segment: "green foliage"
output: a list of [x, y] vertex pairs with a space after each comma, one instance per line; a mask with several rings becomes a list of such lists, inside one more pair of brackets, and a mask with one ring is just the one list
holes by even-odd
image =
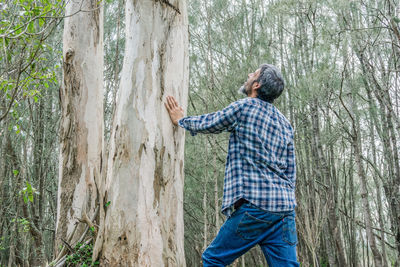
[[5, 245], [6, 246], [4, 242], [5, 238], [6, 237], [2, 236], [0, 238], [0, 251], [4, 250], [6, 249]]
[[13, 223], [17, 223], [19, 226], [20, 230], [22, 230], [24, 232], [28, 232], [30, 228], [30, 223], [27, 219], [23, 218], [18, 218], [16, 221], [15, 218], [10, 221]]
[[20, 195], [23, 195], [24, 202], [27, 203], [28, 201], [28, 200], [33, 203], [33, 195], [35, 194], [39, 194], [39, 193], [36, 188], [33, 188], [30, 183], [26, 181], [26, 187], [25, 187], [21, 190], [19, 192]]
[[37, 26], [41, 27], [53, 17], [59, 16], [61, 10], [58, 8], [61, 1], [51, 1], [47, 0], [43, 1], [25, 0], [21, 1], [8, 1], [7, 3], [0, 6], [0, 16], [5, 19], [0, 20], [0, 36], [8, 39], [24, 37], [28, 38], [34, 34], [37, 34], [41, 30]]
[[8, 114], [12, 114], [12, 121], [18, 127], [15, 131], [16, 135], [22, 133], [20, 126], [16, 121], [20, 120], [20, 115], [18, 111], [18, 106], [25, 101], [38, 103], [39, 98], [43, 96], [42, 92], [57, 84], [55, 69], [54, 67], [49, 68], [49, 55], [55, 52], [53, 47], [45, 41], [54, 31], [62, 17], [63, 9], [63, 2], [58, 0], [35, 1], [31, 0], [17, 1], [8, 1], [4, 4], [0, 4], [0, 38], [0, 70], [0, 96], [3, 100], [0, 105], [0, 121], [5, 118]]
[[329, 266], [329, 262], [328, 259], [327, 259], [323, 257], [321, 257], [320, 266], [323, 267], [328, 267]]
[[90, 242], [90, 243], [86, 245], [81, 243], [77, 243], [74, 249], [76, 253], [67, 256], [66, 258], [66, 262], [67, 266], [98, 266], [99, 262], [98, 261], [92, 262], [93, 246], [92, 242]]

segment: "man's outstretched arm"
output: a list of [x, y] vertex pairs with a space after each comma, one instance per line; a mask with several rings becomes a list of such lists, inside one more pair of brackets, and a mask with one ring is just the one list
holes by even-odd
[[175, 125], [179, 125], [187, 130], [189, 130], [192, 136], [196, 135], [198, 133], [219, 133], [225, 130], [230, 131], [236, 126], [239, 117], [242, 104], [242, 100], [237, 101], [232, 103], [227, 107], [222, 110], [204, 115], [183, 117], [183, 110], [178, 104], [174, 97], [169, 96], [165, 104], [168, 111], [170, 115], [171, 120]]

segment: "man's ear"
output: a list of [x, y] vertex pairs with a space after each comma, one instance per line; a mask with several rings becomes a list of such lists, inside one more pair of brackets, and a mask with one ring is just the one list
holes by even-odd
[[254, 82], [253, 87], [256, 91], [257, 90], [261, 87], [261, 84], [258, 82]]

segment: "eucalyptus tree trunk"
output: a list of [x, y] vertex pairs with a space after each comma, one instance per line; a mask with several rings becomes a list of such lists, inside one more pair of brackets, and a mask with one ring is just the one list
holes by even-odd
[[66, 7], [66, 18], [64, 22], [63, 49], [63, 82], [60, 92], [60, 97], [62, 113], [60, 131], [59, 180], [58, 191], [56, 229], [55, 252], [59, 251], [59, 246], [63, 244], [62, 238], [70, 245], [75, 246], [87, 227], [85, 223], [79, 223], [80, 219], [93, 218], [99, 197], [98, 187], [100, 180], [100, 171], [102, 163], [103, 136], [103, 12], [99, 1], [88, 0], [68, 1]]
[[188, 25], [185, 1], [137, 1], [127, 0], [125, 8], [126, 42], [125, 54], [110, 141], [106, 180], [103, 186], [106, 206], [104, 212], [100, 209], [100, 230], [95, 245], [93, 259], [100, 255], [100, 266], [185, 266], [183, 242], [184, 238], [183, 213], [183, 182], [184, 130], [172, 124], [163, 102], [166, 95], [174, 95], [186, 110], [188, 83]]

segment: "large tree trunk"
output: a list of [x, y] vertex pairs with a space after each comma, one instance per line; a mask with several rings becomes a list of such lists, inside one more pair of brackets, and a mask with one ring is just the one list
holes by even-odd
[[71, 15], [64, 20], [63, 53], [63, 84], [60, 90], [60, 97], [62, 112], [60, 135], [59, 178], [55, 246], [55, 255], [60, 250], [59, 246], [63, 244], [62, 239], [74, 246], [84, 232], [86, 225], [77, 221], [86, 215], [90, 218], [93, 216], [99, 198], [98, 186], [100, 182], [100, 172], [102, 161], [103, 138], [103, 23], [102, 8], [98, 0], [84, 0], [80, 1], [68, 1], [66, 7], [66, 16]]
[[126, 49], [110, 142], [110, 149], [107, 166], [107, 176], [106, 183], [103, 187], [107, 205], [104, 219], [94, 249], [94, 258], [101, 252], [100, 262], [101, 266], [185, 266], [183, 241], [184, 237], [183, 214], [183, 182], [184, 130], [172, 125], [163, 103], [166, 95], [174, 95], [186, 110], [188, 83], [188, 25], [185, 1], [138, 1], [126, 0]]

